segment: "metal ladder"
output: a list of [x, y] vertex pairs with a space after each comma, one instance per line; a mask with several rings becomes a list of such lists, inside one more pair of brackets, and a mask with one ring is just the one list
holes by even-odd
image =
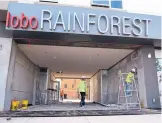
[[131, 95], [126, 95], [126, 91], [125, 84], [126, 76], [129, 74], [127, 73], [122, 73], [118, 74], [120, 75], [119, 85], [118, 98], [118, 104], [119, 108], [123, 108], [124, 106], [124, 110], [126, 105], [126, 109], [129, 110], [134, 109], [141, 110], [141, 108], [139, 96], [139, 92], [137, 86], [137, 80], [136, 82], [134, 76], [133, 78], [133, 82], [132, 80], [131, 86], [129, 91], [131, 92]]

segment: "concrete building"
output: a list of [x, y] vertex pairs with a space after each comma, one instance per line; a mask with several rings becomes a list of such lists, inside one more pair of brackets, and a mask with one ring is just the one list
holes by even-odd
[[[161, 19], [159, 16], [131, 13], [121, 9], [123, 6], [122, 1], [109, 1], [103, 0], [101, 3], [96, 0], [82, 0], [83, 2], [78, 5], [77, 1], [69, 2], [69, 0], [25, 0], [20, 0], [15, 2], [7, 1], [0, 2], [0, 90], [1, 94], [0, 105], [0, 111], [10, 110], [11, 101], [15, 98], [19, 100], [28, 99], [30, 104], [37, 105], [41, 96], [43, 99], [45, 105], [48, 101], [48, 89], [54, 89], [59, 92], [60, 84], [56, 79], [61, 78], [80, 79], [84, 74], [90, 81], [90, 100], [104, 104], [117, 104], [119, 90], [119, 81], [118, 72], [128, 73], [133, 67], [137, 67], [137, 77], [140, 101], [144, 106], [144, 108], [160, 108], [160, 98], [157, 75], [156, 57], [160, 57], [157, 52], [161, 47]], [[58, 73], [62, 70], [62, 74]]]

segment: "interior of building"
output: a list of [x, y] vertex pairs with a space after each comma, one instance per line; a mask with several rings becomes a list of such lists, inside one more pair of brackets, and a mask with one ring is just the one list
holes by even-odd
[[[20, 100], [27, 99], [29, 102], [29, 109], [35, 110], [39, 109], [33, 107], [39, 107], [40, 111], [40, 105], [43, 105], [42, 111], [45, 107], [50, 109], [52, 108], [46, 105], [53, 105], [58, 108], [58, 104], [65, 105], [71, 102], [79, 103], [80, 98], [77, 92], [77, 87], [80, 80], [82, 76], [86, 76], [87, 87], [86, 102], [90, 103], [95, 102], [108, 105], [109, 104], [117, 104], [118, 96], [119, 80], [118, 73], [119, 69], [126, 73], [132, 69], [134, 61], [130, 59], [129, 63], [127, 63], [122, 59], [126, 59], [135, 49], [96, 48], [84, 47], [57, 46], [44, 45], [20, 44], [14, 43], [12, 50], [12, 56], [15, 55], [15, 57], [11, 58], [14, 62], [14, 72], [12, 88], [12, 99], [16, 98], [16, 99]], [[60, 103], [60, 91], [64, 89], [64, 103]], [[114, 68], [118, 66], [121, 68]], [[78, 107], [78, 104], [75, 105]]]

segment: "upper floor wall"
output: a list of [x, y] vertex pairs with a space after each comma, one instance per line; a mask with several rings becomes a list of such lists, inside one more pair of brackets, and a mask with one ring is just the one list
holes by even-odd
[[[148, 0], [46, 0], [47, 1], [58, 1], [59, 4], [69, 5], [78, 6], [90, 7], [92, 2], [94, 1], [94, 3], [98, 3], [98, 1], [100, 1], [100, 4], [104, 3], [108, 3], [108, 5], [112, 8], [122, 8], [123, 10], [135, 13], [149, 14], [154, 15], [162, 15], [162, 13], [161, 0], [156, 0], [156, 2], [154, 1], [153, 0], [148, 2]], [[9, 2], [10, 1], [16, 1], [28, 3], [35, 3], [50, 4], [54, 4], [56, 3], [48, 2], [38, 2], [42, 0], [4, 0], [5, 1], [0, 1], [0, 10], [7, 10], [7, 6]], [[157, 10], [156, 8], [158, 8], [158, 12]], [[108, 2], [105, 2], [106, 1]]]
[[112, 8], [121, 8], [123, 7], [122, 2], [122, 0], [80, 0], [82, 1], [74, 0], [4, 0], [6, 1], [2, 1], [0, 5], [0, 9], [7, 9], [7, 6], [10, 1], [14, 1], [24, 3], [29, 3], [34, 4], [32, 3], [48, 4], [55, 4], [59, 3], [57, 4], [67, 5], [80, 6], [89, 7], [94, 6], [98, 6]]
[[122, 8], [122, 0], [80, 0], [82, 1], [74, 0], [17, 0], [20, 2], [34, 3], [37, 2], [45, 2], [56, 3], [70, 5], [85, 6], [93, 6], [91, 5], [96, 6], [102, 6], [112, 8]]

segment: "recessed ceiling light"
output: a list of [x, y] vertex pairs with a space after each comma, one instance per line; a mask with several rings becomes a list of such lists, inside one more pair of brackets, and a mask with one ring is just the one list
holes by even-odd
[[55, 73], [64, 73], [62, 71], [58, 71]]
[[55, 58], [56, 60], [56, 57], [52, 57]]
[[91, 58], [92, 57], [88, 58], [91, 59]]

